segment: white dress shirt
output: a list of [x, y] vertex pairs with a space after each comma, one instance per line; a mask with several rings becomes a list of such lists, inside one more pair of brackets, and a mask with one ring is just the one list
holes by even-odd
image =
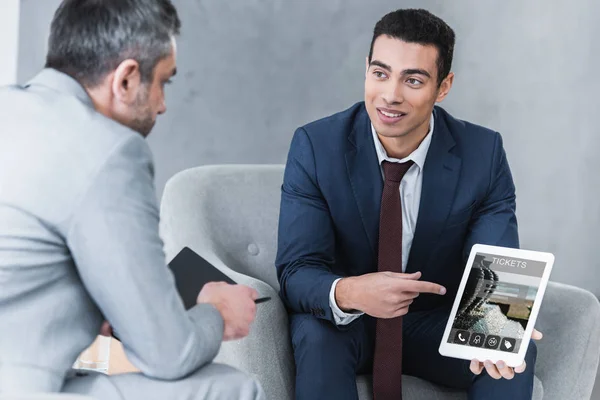
[[[430, 120], [430, 130], [417, 149], [408, 156], [402, 159], [398, 159], [389, 157], [376, 132], [372, 124], [371, 127], [372, 134], [382, 175], [383, 177], [383, 171], [382, 162], [385, 161], [397, 163], [403, 163], [412, 160], [414, 163], [406, 173], [403, 178], [400, 184], [400, 191], [402, 211], [402, 272], [406, 270], [407, 263], [415, 231], [419, 209], [421, 196], [423, 173], [422, 173], [428, 150], [430, 146], [432, 134], [434, 127], [434, 118], [432, 113]], [[344, 325], [348, 324], [362, 315], [362, 312], [350, 313], [343, 312], [338, 306], [335, 300], [335, 288], [340, 279], [336, 279], [331, 286], [329, 301], [337, 325]]]

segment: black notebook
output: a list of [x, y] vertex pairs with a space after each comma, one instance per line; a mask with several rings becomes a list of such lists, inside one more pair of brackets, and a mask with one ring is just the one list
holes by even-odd
[[[184, 247], [169, 264], [169, 266], [173, 273], [177, 290], [184, 303], [186, 309], [192, 308], [196, 303], [199, 292], [206, 283], [213, 282], [225, 282], [231, 284], [236, 284], [233, 280], [226, 275], [188, 247]], [[255, 300], [256, 304], [269, 300], [271, 297], [265, 297]]]
[[[186, 310], [194, 307], [197, 303], [197, 298], [202, 288], [206, 283], [213, 282], [225, 282], [231, 284], [236, 283], [230, 278], [188, 247], [184, 247], [169, 264], [169, 267], [173, 273], [177, 290], [184, 304]], [[254, 301], [258, 304], [270, 300], [270, 297], [263, 297]], [[115, 331], [113, 330], [112, 336], [118, 340], [120, 340]]]

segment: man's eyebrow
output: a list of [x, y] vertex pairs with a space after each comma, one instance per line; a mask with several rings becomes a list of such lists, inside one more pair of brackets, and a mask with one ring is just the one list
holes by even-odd
[[402, 71], [402, 75], [414, 75], [416, 74], [426, 76], [426, 77], [431, 78], [431, 75], [426, 70], [417, 68], [412, 68], [414, 69], [406, 69]]
[[[401, 75], [422, 75], [426, 77], [431, 78], [431, 74], [425, 70], [424, 69], [416, 68], [410, 68], [402, 71]], [[373, 60], [372, 62], [371, 60], [370, 66], [377, 66], [386, 70], [389, 72], [392, 72], [392, 67], [382, 62], [377, 60]]]
[[392, 72], [392, 67], [380, 61], [376, 60], [372, 60], [370, 63], [370, 66], [377, 66], [382, 68], [390, 72]]

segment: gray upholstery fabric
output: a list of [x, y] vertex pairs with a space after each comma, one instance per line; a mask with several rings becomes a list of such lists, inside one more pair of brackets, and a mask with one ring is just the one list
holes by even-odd
[[[269, 399], [285, 400], [293, 399], [294, 379], [294, 368], [288, 331], [287, 313], [277, 295], [277, 286], [274, 264], [279, 203], [283, 169], [281, 165], [226, 165], [199, 167], [184, 171], [173, 177], [166, 186], [161, 206], [161, 231], [169, 260], [184, 246], [189, 246], [237, 281], [254, 287], [263, 295], [273, 296], [273, 300], [259, 305], [258, 315], [250, 336], [241, 341], [224, 344], [217, 360], [230, 364], [256, 376], [262, 384]], [[534, 400], [588, 399], [591, 394], [600, 355], [600, 306], [595, 296], [585, 290], [552, 282], [548, 286], [536, 327], [546, 334], [539, 344]], [[466, 399], [466, 393], [441, 387], [417, 378], [406, 376], [404, 383], [405, 399]], [[370, 377], [360, 376], [357, 381], [361, 399], [370, 399]]]
[[254, 375], [260, 380], [269, 399], [293, 399], [294, 375], [294, 366], [288, 331], [287, 313], [278, 296], [278, 287], [274, 265], [279, 204], [279, 188], [282, 178], [282, 166], [247, 166], [232, 167], [204, 167], [200, 170], [183, 171], [170, 180], [164, 193], [161, 208], [161, 231], [165, 244], [165, 253], [169, 261], [185, 246], [190, 247], [239, 283], [245, 284], [257, 289], [262, 296], [271, 296], [272, 300], [258, 305], [258, 312], [251, 334], [241, 341], [223, 343], [216, 361], [233, 365], [241, 370]]
[[282, 166], [241, 166], [210, 166], [184, 171], [174, 176], [168, 183], [163, 197], [161, 215], [167, 258], [176, 254], [183, 245], [188, 245], [200, 251], [212, 254], [233, 270], [262, 280], [277, 290], [279, 289], [274, 267], [275, 259], [281, 183], [283, 171]]
[[[468, 400], [467, 393], [460, 390], [439, 386], [419, 378], [405, 375], [403, 378], [403, 399], [412, 400]], [[360, 400], [372, 400], [372, 381], [370, 376], [363, 375], [357, 378], [357, 386]], [[539, 378], [535, 376], [534, 385], [533, 400], [545, 399], [543, 386]]]
[[[589, 399], [592, 393], [599, 362], [600, 346], [600, 308], [598, 300], [592, 293], [572, 286], [556, 283], [551, 283], [547, 289], [537, 322], [537, 328], [545, 334], [545, 338], [538, 343], [538, 351], [537, 376], [541, 378], [546, 395], [545, 399], [559, 400], [564, 399]], [[562, 268], [555, 264], [554, 268]]]

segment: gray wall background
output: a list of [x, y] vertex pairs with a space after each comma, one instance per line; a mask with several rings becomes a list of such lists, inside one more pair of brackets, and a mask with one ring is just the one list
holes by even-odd
[[[504, 0], [476, 1], [324, 0], [175, 0], [184, 23], [179, 45], [179, 75], [167, 94], [169, 111], [161, 118], [149, 141], [155, 155], [157, 188], [160, 195], [167, 179], [182, 169], [204, 164], [227, 163], [283, 163], [295, 127], [343, 109], [362, 99], [365, 60], [374, 23], [385, 13], [399, 7], [416, 6], [427, 8], [447, 21], [458, 33], [454, 69], [457, 76], [454, 88], [443, 105], [456, 116], [501, 131], [517, 187], [521, 247], [556, 253], [556, 265], [551, 279], [580, 286], [600, 295], [598, 229], [600, 225], [599, 130], [595, 121], [599, 110], [595, 99], [600, 90], [597, 70], [600, 60], [596, 38], [600, 36], [600, 25], [594, 22], [600, 14], [600, 1], [590, 0]], [[20, 35], [19, 81], [26, 81], [43, 65], [49, 21], [60, 0], [22, 0]]]

